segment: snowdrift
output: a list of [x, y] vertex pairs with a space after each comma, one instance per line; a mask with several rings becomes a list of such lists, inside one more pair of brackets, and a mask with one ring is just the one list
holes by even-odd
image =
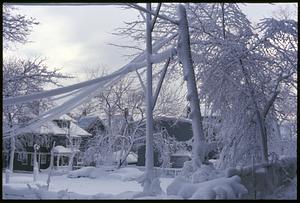
[[123, 181], [127, 181], [134, 180], [139, 177], [142, 176], [143, 172], [138, 169], [134, 168], [125, 168], [115, 169], [111, 167], [103, 167], [99, 168], [93, 167], [85, 167], [74, 171], [70, 171], [68, 175], [69, 178], [77, 178], [84, 177], [93, 178], [112, 179], [118, 179]]
[[182, 197], [184, 199], [238, 199], [242, 197], [242, 195], [247, 194], [247, 188], [241, 184], [241, 180], [239, 176], [234, 176], [229, 178], [223, 177], [224, 178], [219, 178], [204, 182], [195, 184], [187, 182], [183, 177], [179, 176], [167, 187], [167, 195], [173, 195]]
[[297, 161], [296, 157], [282, 157], [272, 163], [266, 164], [267, 163], [262, 164], [258, 164], [254, 165], [254, 169], [252, 166], [248, 166], [236, 168], [228, 168], [226, 176], [229, 177], [237, 175], [241, 177], [241, 181], [243, 185], [247, 188], [249, 192], [244, 198], [245, 199], [263, 198], [268, 195], [270, 195], [278, 188], [292, 181], [296, 175], [297, 169]]

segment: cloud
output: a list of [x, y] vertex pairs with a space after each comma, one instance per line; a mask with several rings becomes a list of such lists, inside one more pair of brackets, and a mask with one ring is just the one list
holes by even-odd
[[[115, 6], [17, 6], [18, 12], [34, 18], [41, 23], [34, 27], [33, 31], [29, 37], [30, 43], [18, 47], [19, 50], [9, 51], [8, 55], [16, 55], [30, 58], [39, 56], [48, 58], [46, 62], [49, 67], [55, 67], [62, 68], [65, 73], [82, 73], [86, 67], [90, 67], [104, 65], [117, 70], [121, 65], [125, 63], [125, 59], [121, 56], [125, 54], [118, 48], [106, 45], [110, 42], [119, 43], [111, 40], [118, 40], [109, 33], [114, 29], [123, 25], [123, 20], [135, 19], [138, 14], [135, 10], [123, 10]], [[129, 43], [128, 42], [119, 42], [121, 43]]]

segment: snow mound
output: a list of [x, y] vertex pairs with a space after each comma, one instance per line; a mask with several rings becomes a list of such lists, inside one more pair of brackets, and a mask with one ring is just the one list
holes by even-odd
[[[41, 186], [37, 184], [38, 185], [32, 186], [28, 185], [24, 185], [17, 187], [16, 187], [12, 185], [4, 185], [3, 187], [3, 191], [4, 199], [113, 199], [115, 195], [103, 193], [98, 193], [94, 195], [88, 195], [80, 194], [73, 192], [69, 192], [68, 190], [52, 191], [48, 191], [45, 186]], [[120, 198], [127, 198], [121, 194], [116, 197]]]
[[92, 171], [96, 169], [95, 167], [84, 167], [82, 168], [77, 170], [71, 171], [69, 172], [68, 177], [71, 178], [87, 177], [89, 177]]
[[[138, 157], [138, 155], [133, 152], [130, 152], [127, 157], [126, 160], [127, 163], [137, 163]], [[116, 161], [120, 160], [122, 156], [120, 155], [122, 155], [122, 151], [120, 150], [118, 151], [117, 151], [113, 153], [115, 158], [115, 162]]]
[[210, 180], [221, 177], [224, 177], [224, 172], [220, 170], [215, 169], [214, 165], [211, 163], [207, 165], [206, 164], [202, 164], [200, 168], [196, 168], [196, 170], [193, 166], [193, 162], [191, 161], [187, 161], [185, 162], [184, 163], [184, 167], [182, 168], [181, 175], [188, 181], [192, 183], [198, 183]]
[[248, 193], [246, 187], [241, 184], [241, 180], [239, 176], [235, 176], [228, 178], [223, 177], [200, 183], [194, 184], [187, 182], [183, 177], [179, 176], [174, 179], [174, 181], [167, 187], [167, 194], [172, 195], [179, 196], [185, 199], [234, 199], [241, 198], [243, 195]]
[[144, 173], [138, 169], [134, 168], [126, 168], [114, 169], [110, 167], [103, 167], [99, 168], [93, 167], [84, 167], [82, 168], [74, 171], [70, 171], [68, 175], [69, 178], [76, 178], [85, 177], [92, 178], [111, 179], [118, 179], [124, 181], [129, 181], [134, 180], [139, 177]]
[[134, 168], [122, 168], [111, 172], [109, 175], [108, 173], [109, 177], [112, 177], [123, 180], [123, 181], [127, 181], [134, 180], [141, 176], [144, 173], [138, 169]]

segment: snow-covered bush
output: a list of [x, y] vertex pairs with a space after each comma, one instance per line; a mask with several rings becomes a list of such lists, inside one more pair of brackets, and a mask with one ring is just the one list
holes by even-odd
[[194, 184], [187, 182], [183, 177], [179, 176], [174, 179], [174, 180], [167, 188], [167, 195], [176, 195], [180, 196], [185, 199], [235, 199], [240, 198], [248, 192], [246, 188], [241, 184], [241, 180], [239, 176], [235, 176], [228, 178], [219, 178], [207, 181], [200, 183]]
[[201, 167], [195, 169], [193, 166], [192, 161], [186, 161], [184, 164], [184, 166], [180, 174], [182, 176], [187, 180], [192, 183], [198, 183], [214, 179], [220, 177], [224, 176], [223, 172], [219, 170], [215, 169], [215, 168], [212, 163], [208, 164], [209, 165], [203, 164], [202, 163]]

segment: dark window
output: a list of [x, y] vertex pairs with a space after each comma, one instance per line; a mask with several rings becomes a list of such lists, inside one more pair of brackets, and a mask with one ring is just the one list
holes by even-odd
[[23, 153], [18, 153], [16, 154], [17, 156], [17, 160], [23, 163], [21, 164], [23, 165], [27, 165], [27, 163], [28, 159], [27, 154]]
[[54, 120], [55, 123], [61, 128], [70, 128], [70, 121], [66, 120]]
[[46, 164], [46, 154], [41, 154], [41, 164]]

